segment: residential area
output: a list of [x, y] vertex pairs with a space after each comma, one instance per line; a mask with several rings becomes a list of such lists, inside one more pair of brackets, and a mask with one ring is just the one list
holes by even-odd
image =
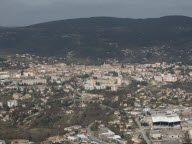
[[23, 144], [50, 144], [55, 143], [68, 144], [110, 144], [146, 144], [175, 144], [190, 143], [192, 140], [192, 90], [191, 86], [192, 82], [192, 66], [179, 63], [172, 63], [130, 64], [120, 63], [112, 61], [99, 65], [91, 65], [67, 64], [64, 58], [56, 58], [40, 57], [35, 55], [25, 54], [19, 54], [7, 57], [1, 60], [0, 65], [0, 139], [0, 143]]

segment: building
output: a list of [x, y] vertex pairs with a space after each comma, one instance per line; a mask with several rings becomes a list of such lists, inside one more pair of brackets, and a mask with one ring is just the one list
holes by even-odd
[[158, 114], [152, 114], [152, 120], [153, 126], [175, 126], [180, 125], [181, 121], [180, 117], [176, 114], [175, 113], [173, 114], [160, 113]]
[[173, 130], [172, 128], [171, 130], [167, 130], [163, 131], [162, 139], [164, 140], [164, 141], [173, 139], [174, 140], [180, 140], [180, 141], [184, 138], [184, 134], [180, 131], [175, 129]]
[[160, 76], [154, 76], [154, 80], [156, 81], [160, 81], [159, 82], [163, 81], [163, 78]]
[[105, 130], [100, 133], [99, 132], [99, 137], [112, 137], [116, 134], [115, 133], [108, 129], [106, 130]]
[[0, 74], [0, 79], [6, 79], [10, 77], [10, 75], [8, 71], [1, 71]]
[[6, 144], [4, 140], [0, 140], [0, 144]]
[[42, 84], [46, 84], [47, 82], [47, 80], [45, 79], [25, 79], [27, 80], [22, 80], [21, 84], [22, 82], [22, 84], [31, 85]]
[[7, 101], [8, 108], [9, 106], [10, 108], [18, 106], [18, 101], [16, 100], [9, 100], [11, 101]]
[[116, 86], [112, 86], [111, 89], [111, 91], [117, 91], [118, 87]]
[[190, 131], [188, 132], [190, 140], [192, 140], [192, 130], [188, 130]]
[[173, 75], [169, 74], [163, 76], [163, 81], [168, 82], [176, 82], [177, 81], [177, 77]]
[[117, 135], [115, 135], [111, 138], [114, 140], [118, 143], [121, 144], [127, 144], [127, 141], [121, 138], [121, 136]]
[[0, 108], [3, 108], [3, 104], [4, 103], [0, 102]]
[[151, 130], [150, 132], [150, 136], [151, 138], [156, 140], [161, 139], [162, 135], [162, 133], [158, 130]]

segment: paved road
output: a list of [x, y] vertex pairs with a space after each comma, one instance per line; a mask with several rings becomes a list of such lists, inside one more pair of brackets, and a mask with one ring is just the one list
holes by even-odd
[[147, 136], [145, 131], [143, 127], [142, 127], [140, 122], [138, 117], [137, 119], [136, 117], [136, 122], [140, 129], [140, 131], [143, 137], [147, 144], [151, 144], [151, 142]]
[[68, 123], [70, 123], [71, 120], [74, 115], [73, 113], [67, 122]]
[[91, 126], [95, 123], [92, 123], [88, 125], [87, 130], [88, 134], [90, 135], [89, 138], [94, 141], [100, 144], [115, 144], [113, 143], [109, 143], [105, 142], [94, 136], [92, 131], [91, 130]]

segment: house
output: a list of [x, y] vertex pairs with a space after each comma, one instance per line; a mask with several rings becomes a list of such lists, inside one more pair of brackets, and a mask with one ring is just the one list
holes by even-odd
[[114, 115], [120, 115], [120, 111], [119, 110], [115, 110], [117, 111], [114, 111]]
[[75, 112], [73, 110], [70, 110], [66, 111], [66, 114], [73, 114]]
[[81, 134], [87, 134], [87, 129], [86, 128], [82, 128], [80, 131]]
[[79, 138], [74, 136], [68, 136], [67, 139], [72, 142], [80, 140], [79, 139]]
[[108, 129], [108, 130], [103, 131], [99, 133], [99, 137], [111, 137], [115, 135], [115, 133]]
[[111, 91], [117, 91], [118, 87], [116, 86], [112, 86], [111, 89]]
[[14, 93], [12, 97], [13, 97], [13, 99], [17, 100], [21, 98], [22, 96], [22, 94], [18, 93]]

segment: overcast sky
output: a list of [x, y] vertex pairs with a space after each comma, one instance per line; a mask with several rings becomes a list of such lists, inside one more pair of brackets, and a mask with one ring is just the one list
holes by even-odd
[[192, 0], [0, 0], [0, 26], [21, 26], [33, 24], [41, 22], [56, 20], [84, 17], [103, 16], [125, 17], [130, 18], [145, 18], [158, 17], [168, 15], [179, 15], [192, 16]]

